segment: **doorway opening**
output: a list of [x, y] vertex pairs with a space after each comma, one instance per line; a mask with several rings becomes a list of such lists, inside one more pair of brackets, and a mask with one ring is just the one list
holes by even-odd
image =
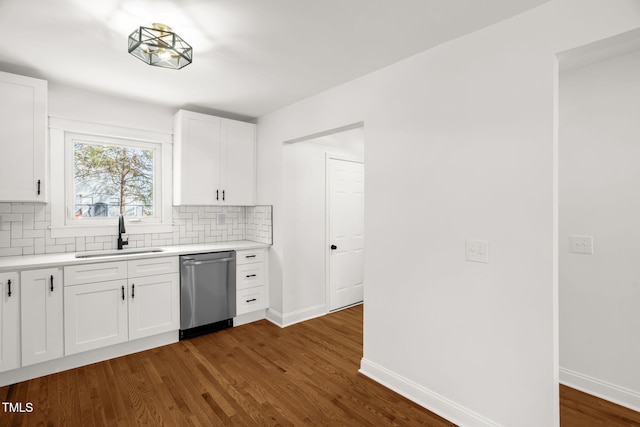
[[[331, 200], [327, 191], [330, 186], [328, 162], [339, 159], [344, 162], [363, 165], [364, 159], [364, 123], [360, 123], [283, 143], [283, 218], [285, 225], [285, 232], [283, 238], [283, 250], [286, 255], [284, 270], [283, 307], [283, 316], [286, 320], [285, 325], [326, 314], [332, 310], [330, 283], [333, 268], [330, 264], [331, 246], [329, 239], [329, 232], [332, 222], [329, 217]], [[340, 257], [348, 265], [358, 259], [358, 255], [350, 257]], [[347, 211], [351, 211], [354, 204], [352, 196], [343, 207], [350, 206]], [[360, 257], [359, 262], [363, 262], [362, 249], [358, 253]], [[356, 269], [350, 268], [347, 274], [353, 274]], [[364, 214], [363, 203], [361, 215], [363, 222]], [[360, 266], [360, 276], [364, 269]], [[347, 248], [341, 244], [340, 248]]]
[[640, 256], [640, 247], [635, 242], [640, 241], [640, 130], [636, 114], [640, 109], [640, 32], [634, 31], [559, 55], [557, 183], [558, 197], [558, 277], [559, 379], [562, 384], [640, 412], [640, 370], [637, 365], [640, 355], [640, 345], [637, 339], [640, 322], [640, 271], [637, 267]]

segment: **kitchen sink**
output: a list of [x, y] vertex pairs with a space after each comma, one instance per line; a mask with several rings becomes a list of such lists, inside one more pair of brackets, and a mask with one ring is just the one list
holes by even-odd
[[96, 251], [79, 253], [75, 254], [75, 258], [97, 258], [102, 257], [121, 256], [142, 254], [151, 253], [163, 252], [165, 250], [161, 248], [140, 248], [138, 249], [110, 250], [108, 251]]

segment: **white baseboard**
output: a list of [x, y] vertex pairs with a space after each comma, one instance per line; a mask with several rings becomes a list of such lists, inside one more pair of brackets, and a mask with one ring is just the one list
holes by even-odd
[[640, 392], [628, 389], [569, 369], [560, 368], [560, 383], [592, 395], [628, 408], [640, 413]]
[[267, 320], [268, 320], [282, 328], [314, 318], [323, 316], [328, 313], [326, 304], [318, 305], [299, 310], [294, 312], [283, 314], [271, 309], [268, 309], [267, 314]]
[[234, 317], [233, 324], [234, 328], [235, 327], [261, 320], [266, 318], [266, 309], [262, 309], [264, 310], [259, 310]]
[[479, 414], [428, 389], [373, 362], [367, 360], [363, 358], [359, 372], [390, 389], [455, 424], [462, 426], [476, 426], [480, 427], [499, 426], [499, 424], [488, 419]]

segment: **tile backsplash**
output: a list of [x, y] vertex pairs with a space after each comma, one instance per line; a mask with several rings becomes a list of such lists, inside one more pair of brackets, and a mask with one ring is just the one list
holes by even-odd
[[[268, 244], [272, 243], [272, 206], [178, 206], [173, 208], [173, 221], [172, 232], [163, 233], [125, 234], [128, 238], [130, 247], [170, 246], [171, 245], [212, 243], [242, 240], [247, 240]], [[50, 228], [51, 220], [50, 205], [26, 203], [0, 203], [0, 256], [26, 255], [116, 249], [116, 233], [99, 236], [52, 238]]]

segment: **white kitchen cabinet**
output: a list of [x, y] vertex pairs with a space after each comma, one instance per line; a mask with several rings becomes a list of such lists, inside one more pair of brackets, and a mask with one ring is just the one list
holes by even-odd
[[67, 355], [128, 341], [127, 300], [127, 279], [68, 286], [64, 287], [64, 300], [65, 354]]
[[237, 310], [236, 315], [238, 316], [259, 310], [265, 310], [268, 306], [268, 281], [266, 275], [266, 266], [265, 262], [267, 249], [261, 248], [236, 252], [236, 300]]
[[0, 307], [0, 372], [18, 368], [20, 364], [19, 350], [20, 344], [20, 294], [19, 277], [18, 273], [0, 273], [0, 290], [1, 294]]
[[65, 354], [69, 355], [154, 335], [179, 330], [179, 271], [178, 257], [160, 257], [134, 260], [77, 265], [65, 267], [65, 311]]
[[62, 271], [57, 268], [42, 269], [22, 271], [20, 276], [21, 294], [21, 335], [22, 367], [62, 357], [63, 353], [63, 292]]
[[174, 205], [255, 205], [256, 156], [255, 151], [256, 126], [252, 124], [188, 111], [180, 110], [174, 118]]
[[223, 192], [222, 197], [224, 204], [233, 206], [242, 205], [255, 205], [256, 159], [256, 148], [255, 144], [256, 128], [254, 124], [232, 120], [222, 119], [221, 126], [221, 139], [220, 186]]
[[128, 302], [129, 324], [129, 339], [136, 339], [179, 329], [179, 297], [179, 273], [175, 273], [140, 277], [133, 279], [129, 279], [129, 295]]
[[45, 202], [45, 181], [47, 176], [46, 163], [47, 101], [47, 81], [6, 73], [0, 71], [0, 132], [0, 157], [4, 160], [3, 165], [0, 169], [0, 201], [35, 202]]

